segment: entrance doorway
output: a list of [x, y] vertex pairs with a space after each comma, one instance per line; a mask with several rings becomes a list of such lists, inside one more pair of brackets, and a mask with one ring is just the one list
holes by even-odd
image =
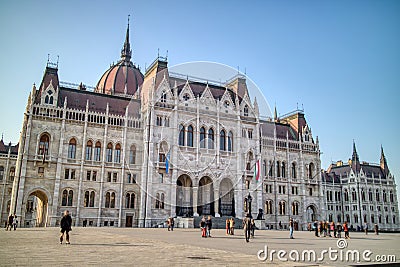
[[316, 216], [316, 209], [313, 205], [309, 205], [306, 210], [307, 217], [307, 221], [309, 222], [313, 222], [317, 219]]
[[48, 197], [44, 192], [40, 190], [36, 190], [29, 195], [27, 199], [25, 214], [25, 226], [32, 227], [43, 227], [47, 226], [48, 220]]
[[188, 217], [192, 217], [193, 215], [193, 187], [191, 178], [187, 175], [182, 175], [178, 178], [177, 182], [176, 193], [176, 214], [177, 216]]
[[131, 215], [126, 215], [126, 227], [132, 227], [133, 225], [133, 216]]
[[210, 215], [214, 216], [215, 215], [214, 204], [214, 193], [213, 182], [211, 178], [206, 176], [201, 178], [199, 182], [198, 193], [198, 206], [197, 210], [199, 215]]

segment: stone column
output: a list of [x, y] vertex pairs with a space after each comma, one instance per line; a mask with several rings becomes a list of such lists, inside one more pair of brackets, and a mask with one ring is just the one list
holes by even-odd
[[219, 190], [220, 189], [216, 188], [214, 190], [214, 203], [215, 217], [220, 217], [219, 210]]

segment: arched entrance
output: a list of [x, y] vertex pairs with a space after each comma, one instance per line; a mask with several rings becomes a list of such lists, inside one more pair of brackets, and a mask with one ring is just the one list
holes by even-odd
[[307, 222], [315, 222], [313, 221], [317, 220], [317, 216], [316, 209], [314, 205], [309, 205], [306, 210]]
[[205, 176], [200, 179], [199, 183], [198, 194], [198, 205], [197, 210], [200, 216], [201, 215], [215, 215], [214, 204], [214, 191], [213, 182], [211, 178], [207, 176]]
[[221, 181], [220, 185], [219, 194], [219, 202], [220, 200], [219, 207], [219, 214], [222, 216], [235, 216], [235, 203], [233, 186], [231, 181], [227, 178], [226, 178]]
[[25, 209], [25, 226], [30, 227], [43, 227], [47, 226], [48, 222], [48, 198], [45, 192], [40, 190], [36, 190], [31, 192], [27, 198]]
[[182, 175], [178, 178], [177, 182], [176, 195], [176, 215], [178, 216], [189, 217], [193, 216], [193, 186], [191, 178], [187, 175]]

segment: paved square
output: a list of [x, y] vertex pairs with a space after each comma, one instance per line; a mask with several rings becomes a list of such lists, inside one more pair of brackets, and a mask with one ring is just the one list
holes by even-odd
[[[70, 266], [95, 265], [136, 265], [159, 266], [217, 265], [221, 266], [256, 265], [265, 265], [271, 261], [260, 261], [257, 257], [257, 252], [267, 245], [269, 250], [286, 250], [289, 254], [290, 250], [296, 249], [301, 252], [306, 249], [314, 249], [319, 257], [321, 250], [330, 248], [337, 249], [337, 239], [331, 238], [315, 238], [312, 232], [295, 232], [295, 239], [288, 239], [289, 231], [256, 231], [256, 237], [246, 244], [242, 231], [237, 229], [234, 236], [225, 236], [225, 230], [220, 229], [212, 231], [212, 238], [201, 238], [200, 229], [176, 229], [170, 233], [165, 229], [115, 228], [81, 228], [73, 228], [71, 235], [71, 245], [60, 245], [58, 241], [59, 228], [42, 228], [20, 229], [10, 232], [2, 229], [0, 233], [0, 266], [43, 266], [66, 265]], [[400, 234], [381, 234], [377, 236], [372, 234], [352, 233], [346, 249], [357, 249], [361, 251], [369, 249], [374, 253], [369, 257], [374, 260], [376, 255], [396, 255], [397, 264], [400, 264]], [[297, 266], [353, 265], [353, 262], [331, 262], [327, 255], [324, 261], [316, 263], [312, 262], [296, 262]], [[291, 266], [295, 265], [292, 261], [286, 262], [279, 261], [275, 254], [273, 264]]]

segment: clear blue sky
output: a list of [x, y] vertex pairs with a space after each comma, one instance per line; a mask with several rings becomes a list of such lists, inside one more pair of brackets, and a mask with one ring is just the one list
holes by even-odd
[[353, 139], [355, 139], [361, 161], [379, 162], [380, 145], [383, 144], [390, 168], [399, 183], [400, 171], [399, 113], [400, 61], [400, 1], [252, 1], [158, 1], [2, 1], [0, 5], [0, 68], [1, 72], [0, 131], [4, 136], [5, 141], [17, 142], [27, 97], [33, 83], [40, 84], [49, 52], [53, 61], [60, 55], [59, 74], [61, 80], [77, 83], [83, 82], [89, 85], [95, 85], [110, 63], [119, 59], [126, 28], [127, 14], [132, 14], [131, 35], [134, 61], [141, 66], [148, 65], [153, 61], [159, 48], [162, 55], [169, 49], [169, 65], [197, 60], [220, 62], [244, 70], [262, 90], [270, 103], [276, 103], [280, 114], [293, 110], [297, 103], [304, 105], [305, 112], [314, 134], [319, 136], [322, 153], [322, 167], [327, 168], [331, 160], [346, 160], [351, 156]]

